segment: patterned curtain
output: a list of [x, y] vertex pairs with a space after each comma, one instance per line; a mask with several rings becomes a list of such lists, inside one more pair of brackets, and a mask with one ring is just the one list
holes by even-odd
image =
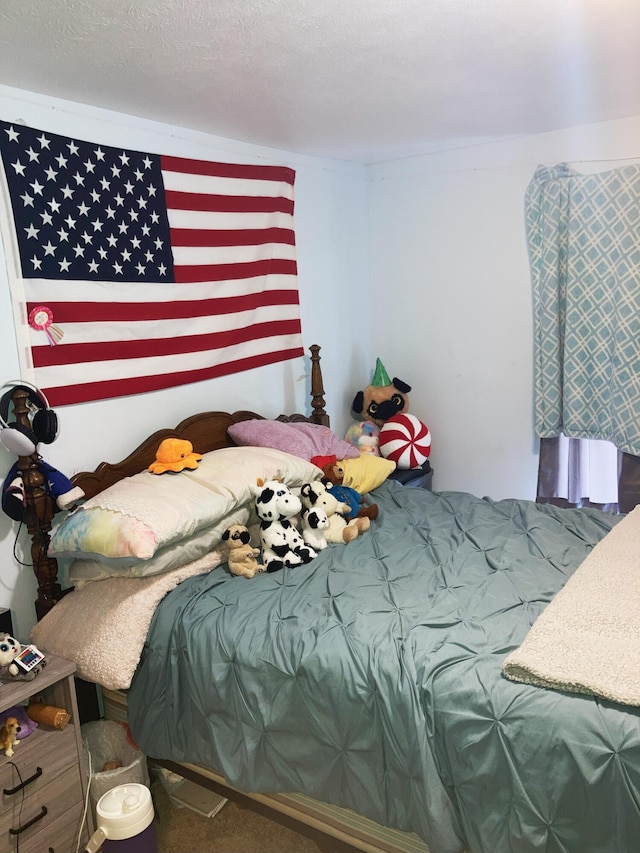
[[581, 175], [564, 163], [553, 167], [538, 167], [527, 190], [525, 210], [533, 288], [535, 345], [535, 430], [541, 438], [559, 436], [606, 439], [628, 454], [640, 456], [640, 165], [632, 165], [594, 175]]

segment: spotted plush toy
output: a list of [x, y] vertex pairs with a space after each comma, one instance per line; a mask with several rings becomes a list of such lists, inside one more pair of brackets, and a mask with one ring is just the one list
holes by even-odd
[[274, 479], [266, 481], [259, 479], [254, 490], [256, 497], [255, 508], [260, 521], [260, 534], [262, 546], [262, 558], [267, 572], [273, 572], [283, 568], [297, 566], [308, 563], [317, 556], [317, 552], [306, 544], [292, 520], [302, 511], [302, 503], [281, 480]]
[[328, 517], [325, 511], [322, 507], [314, 507], [309, 509], [304, 509], [302, 515], [302, 520], [303, 526], [302, 533], [303, 539], [307, 545], [317, 551], [323, 550], [328, 545], [325, 532], [329, 527], [329, 522]]

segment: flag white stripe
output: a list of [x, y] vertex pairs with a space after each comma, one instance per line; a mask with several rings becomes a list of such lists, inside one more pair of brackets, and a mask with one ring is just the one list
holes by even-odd
[[214, 247], [173, 247], [174, 262], [176, 266], [243, 263], [272, 258], [294, 260], [296, 259], [296, 253], [295, 246], [284, 244], [271, 244], [250, 246]]
[[[188, 337], [232, 330], [249, 326], [255, 324], [297, 319], [299, 315], [299, 305], [269, 306], [227, 314], [170, 320], [150, 320], [115, 323], [101, 323], [97, 318], [95, 322], [71, 323], [64, 326], [64, 344], [71, 344], [146, 340]], [[44, 332], [30, 329], [30, 346], [48, 346]]]
[[116, 360], [70, 365], [45, 367], [38, 370], [39, 387], [54, 388], [86, 383], [132, 378], [148, 375], [154, 376], [207, 369], [209, 367], [276, 351], [294, 349], [300, 346], [300, 338], [298, 333], [292, 335], [274, 336], [256, 340], [218, 350], [127, 360]]
[[[103, 392], [109, 397], [118, 393], [117, 380], [137, 380], [130, 388], [145, 388], [144, 375], [172, 384], [185, 382], [173, 374], [190, 374], [222, 367], [222, 375], [235, 370], [232, 362], [256, 359], [271, 363], [274, 354], [301, 350], [300, 332], [277, 336], [278, 322], [299, 328], [300, 316], [296, 273], [183, 284], [162, 279], [162, 263], [171, 248], [177, 272], [189, 279], [189, 268], [227, 265], [261, 263], [267, 270], [271, 258], [295, 269], [295, 246], [269, 238], [264, 245], [169, 247], [165, 228], [150, 215], [167, 205], [159, 180], [155, 180], [155, 193], [145, 177], [140, 153], [130, 152], [130, 163], [109, 148], [95, 175], [93, 187], [74, 186], [73, 202], [54, 196], [60, 203], [41, 224], [42, 212], [29, 218], [20, 207], [18, 243], [4, 172], [14, 150], [3, 138], [0, 172], [0, 224], [3, 230], [21, 368], [24, 378], [51, 392], [74, 385], [111, 384]], [[180, 210], [181, 199], [166, 211], [170, 227], [194, 233], [196, 243], [207, 242], [207, 230], [225, 232], [282, 229], [294, 234], [293, 213], [250, 211], [256, 206], [293, 207], [294, 187], [288, 180], [266, 181], [260, 171], [246, 177], [219, 177], [176, 171], [176, 165], [162, 170], [163, 187], [168, 194], [193, 194], [207, 207], [207, 195], [230, 198], [230, 206], [249, 207], [249, 212]], [[272, 336], [208, 351], [161, 356], [125, 357], [125, 347], [142, 354], [164, 344], [178, 349], [193, 345], [189, 338], [221, 335], [260, 324]], [[65, 344], [90, 351], [94, 343], [121, 357], [114, 360], [33, 368], [32, 354], [62, 356]], [[170, 320], [107, 320], [109, 305], [132, 304], [131, 312], [144, 319], [180, 303], [192, 302], [196, 318]], [[54, 325], [63, 332], [56, 348], [48, 347], [46, 332], [29, 328], [28, 313], [33, 304], [52, 308]], [[234, 300], [264, 293], [267, 299], [278, 299], [277, 290], [285, 291], [295, 303], [240, 310]], [[65, 280], [66, 272], [88, 274], [96, 261], [100, 275], [111, 280]], [[24, 279], [19, 262], [19, 249], [25, 252], [25, 272], [55, 276], [60, 265], [60, 278]], [[34, 188], [47, 164], [38, 160], [24, 180]], [[56, 194], [67, 178], [53, 163], [53, 174], [58, 176], [46, 191]], [[27, 138], [37, 139], [36, 129], [23, 127], [19, 149], [28, 150]], [[150, 275], [152, 283], [117, 280], [119, 268], [130, 277]], [[61, 303], [69, 303], [69, 315], [79, 315], [83, 322], [64, 322]], [[226, 299], [233, 313], [221, 314], [215, 300]], [[11, 174], [11, 188], [19, 187], [19, 179]], [[65, 140], [56, 138], [51, 145], [64, 146]], [[49, 151], [49, 161], [58, 159]], [[73, 351], [69, 358], [82, 357]]]
[[282, 197], [293, 200], [294, 194], [294, 189], [292, 184], [286, 182], [262, 181], [258, 179], [244, 179], [220, 177], [162, 170], [165, 189], [173, 191], [240, 197]]
[[281, 212], [271, 213], [239, 213], [184, 210], [169, 208], [167, 212], [170, 227], [192, 230], [212, 230], [223, 231], [232, 230], [263, 229], [276, 227], [283, 228], [293, 231], [293, 215]]
[[59, 282], [43, 279], [35, 279], [23, 280], [26, 301], [33, 303], [69, 302], [124, 303], [134, 302], [159, 303], [170, 301], [188, 301], [246, 295], [262, 291], [285, 290], [298, 291], [298, 284], [296, 275], [270, 275], [266, 286], [263, 278], [238, 279], [233, 281], [207, 282], [175, 285], [170, 282], [164, 283], [121, 283], [99, 282], [81, 280], [65, 282], [62, 289]]

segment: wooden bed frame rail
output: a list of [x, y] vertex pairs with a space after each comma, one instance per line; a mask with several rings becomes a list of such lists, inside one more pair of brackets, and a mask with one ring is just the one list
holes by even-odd
[[[154, 461], [159, 444], [164, 438], [175, 437], [189, 440], [200, 454], [234, 444], [226, 433], [229, 425], [245, 420], [264, 417], [251, 411], [239, 411], [232, 414], [218, 411], [213, 411], [190, 416], [173, 428], [161, 428], [140, 444], [126, 459], [114, 464], [103, 462], [93, 472], [80, 472], [71, 478], [73, 483], [83, 489], [87, 500], [125, 477], [139, 473]], [[30, 456], [18, 458], [18, 468], [23, 478], [27, 508], [26, 525], [31, 538], [31, 559], [38, 586], [35, 608], [38, 620], [43, 618], [68, 590], [62, 590], [58, 577], [58, 562], [47, 555], [53, 519], [58, 509], [40, 469], [40, 458], [37, 452]], [[320, 347], [313, 344], [310, 348], [311, 374], [311, 415], [296, 414], [281, 415], [276, 419], [286, 422], [309, 422], [329, 426], [329, 417], [325, 409], [323, 381], [320, 360]], [[28, 393], [18, 388], [11, 394], [15, 421], [30, 429]]]

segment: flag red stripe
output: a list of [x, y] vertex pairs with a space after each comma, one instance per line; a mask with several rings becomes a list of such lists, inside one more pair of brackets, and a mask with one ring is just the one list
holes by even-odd
[[236, 329], [199, 335], [191, 335], [167, 338], [68, 344], [64, 346], [51, 346], [45, 345], [32, 348], [34, 367], [40, 368], [70, 364], [111, 361], [124, 359], [147, 358], [210, 351], [273, 336], [297, 334], [301, 331], [300, 320], [294, 319], [258, 323]]
[[165, 190], [166, 205], [169, 210], [179, 210], [234, 213], [270, 213], [279, 212], [293, 215], [294, 205], [293, 200], [282, 197], [229, 196], [204, 193], [195, 193], [171, 190]]
[[290, 349], [261, 354], [196, 370], [182, 372], [76, 384], [65, 387], [43, 388], [51, 407], [139, 394], [218, 377], [259, 367], [303, 356], [305, 352], [301, 346]]
[[295, 276], [297, 272], [297, 262], [293, 260], [275, 258], [251, 262], [211, 265], [195, 265], [174, 267], [174, 275], [176, 283], [184, 283], [211, 282], [242, 279], [272, 275], [290, 275]]
[[[114, 303], [82, 302], [47, 302], [57, 323], [110, 322], [129, 322], [180, 319], [209, 316], [253, 310], [265, 306], [299, 304], [299, 294], [297, 290], [274, 290], [230, 297], [222, 297], [203, 300], [171, 301], [160, 303], [130, 302]], [[27, 306], [27, 313], [42, 303], [29, 302]]]
[[215, 247], [261, 245], [269, 243], [295, 245], [295, 235], [293, 230], [273, 227], [274, 228], [238, 230], [220, 230], [206, 229], [198, 230], [174, 228], [170, 229], [172, 247]]
[[248, 165], [201, 161], [178, 157], [161, 155], [161, 170], [211, 176], [215, 177], [266, 180], [289, 183], [293, 186], [295, 178], [295, 170], [286, 167], [265, 165]]

